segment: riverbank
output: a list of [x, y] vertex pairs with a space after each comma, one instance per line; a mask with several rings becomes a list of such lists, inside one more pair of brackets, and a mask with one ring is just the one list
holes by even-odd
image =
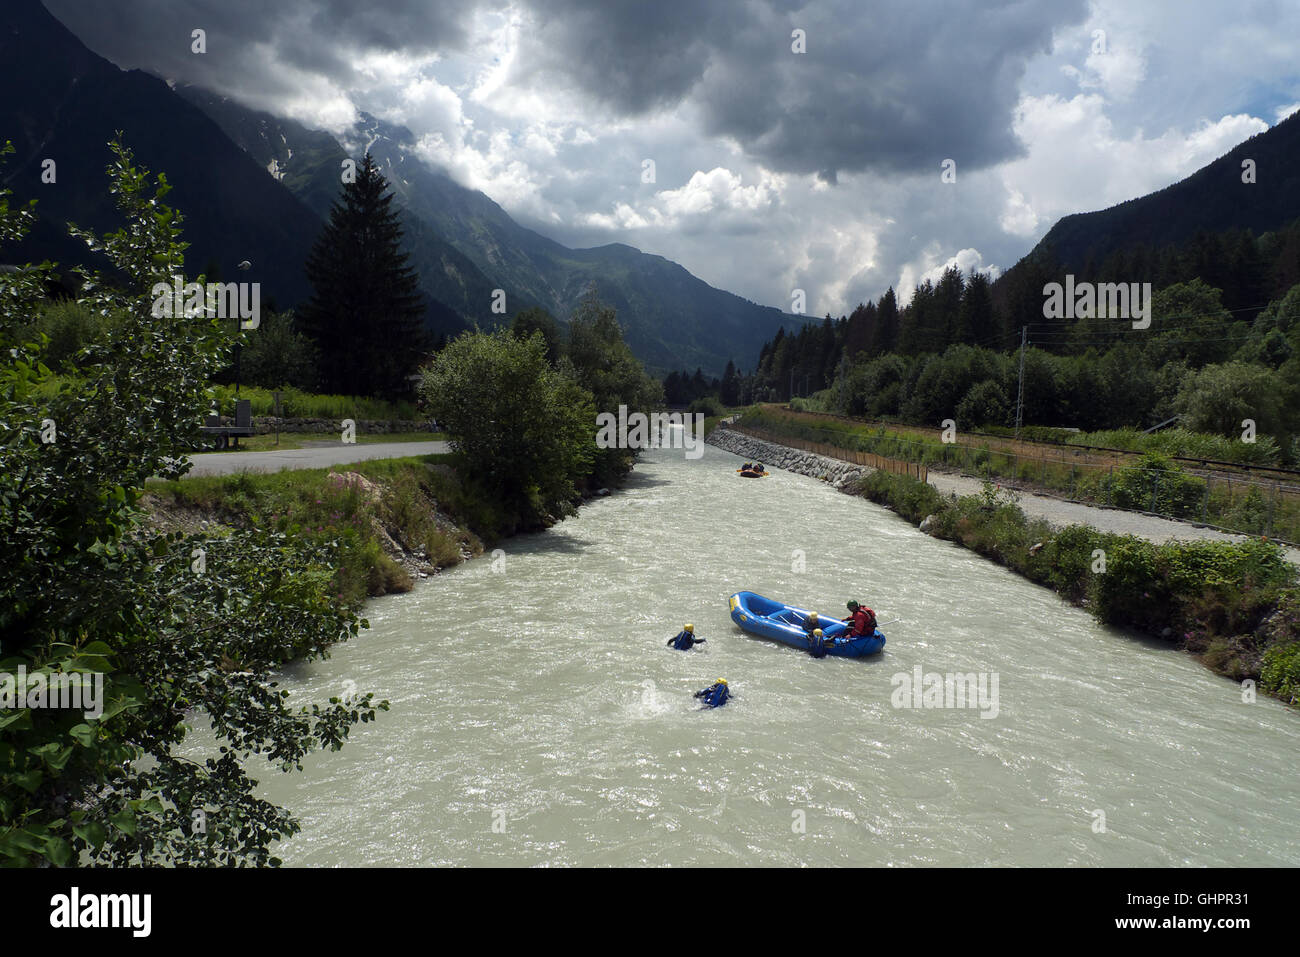
[[1259, 541], [1153, 541], [1133, 532], [1114, 533], [1083, 524], [1057, 526], [1045, 518], [1028, 516], [1019, 499], [984, 482], [978, 495], [945, 495], [932, 486], [904, 476], [894, 476], [720, 429], [706, 439], [719, 448], [800, 474], [824, 479], [844, 493], [859, 495], [895, 511], [924, 532], [969, 548], [1056, 592], [1071, 603], [1089, 610], [1104, 623], [1132, 629], [1178, 645], [1217, 673], [1244, 683], [1243, 696], [1256, 687], [1293, 705], [1300, 696], [1300, 595], [1296, 570], [1276, 544]]
[[[1161, 517], [1174, 521], [1170, 528], [1193, 528], [1300, 543], [1300, 499], [1294, 491], [1294, 476], [1267, 469], [1256, 474], [1254, 466], [1176, 459], [1152, 449], [1142, 453], [1041, 443], [1004, 437], [945, 435], [937, 429], [863, 422], [827, 414], [802, 412], [767, 404], [748, 408], [739, 423], [776, 443], [833, 446], [845, 450], [845, 459], [864, 452], [895, 460], [991, 481], [1074, 504], [1115, 509], [1137, 516]], [[1213, 536], [1185, 534], [1184, 538]]]
[[[359, 607], [367, 598], [410, 591], [415, 583], [478, 555], [515, 534], [544, 530], [564, 516], [544, 515], [542, 523], [518, 527], [489, 496], [457, 474], [451, 453], [438, 453], [354, 461], [332, 467], [264, 472], [241, 471], [229, 474], [197, 474], [173, 481], [150, 481], [141, 502], [146, 514], [144, 531], [220, 537], [229, 528], [255, 528], [336, 545], [333, 594], [350, 607]], [[604, 488], [593, 492], [593, 497], [609, 494]]]
[[486, 504], [469, 500], [443, 455], [352, 462], [347, 467], [189, 477], [171, 482], [150, 482], [141, 503], [146, 512], [145, 528], [149, 531], [220, 537], [229, 528], [262, 529], [291, 537], [336, 544], [333, 592], [344, 603], [354, 607], [370, 597], [409, 591], [415, 582], [483, 552], [482, 515]]
[[825, 481], [843, 491], [849, 484], [871, 472], [870, 468], [765, 441], [724, 427], [714, 429], [707, 434], [706, 442], [747, 459]]
[[[1075, 525], [1087, 525], [1099, 531], [1120, 535], [1133, 535], [1156, 544], [1178, 541], [1201, 541], [1244, 542], [1254, 540], [1249, 536], [1221, 531], [1209, 527], [1130, 510], [1068, 501], [1015, 489], [1003, 489], [1029, 518], [1042, 518], [1057, 529]], [[872, 469], [765, 441], [738, 432], [722, 429], [709, 433], [708, 442], [735, 454], [773, 464], [785, 470], [822, 479], [842, 489], [851, 479], [869, 474]], [[940, 470], [930, 467], [928, 483], [940, 492], [955, 497], [979, 494], [985, 482], [978, 478]], [[1280, 544], [1286, 560], [1300, 566], [1300, 549]]]

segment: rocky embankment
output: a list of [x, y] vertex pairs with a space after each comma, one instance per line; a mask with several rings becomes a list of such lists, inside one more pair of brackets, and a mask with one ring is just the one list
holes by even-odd
[[719, 427], [709, 434], [705, 442], [747, 459], [760, 462], [770, 470], [774, 467], [823, 480], [842, 491], [853, 480], [871, 472], [871, 468], [764, 441], [725, 427]]

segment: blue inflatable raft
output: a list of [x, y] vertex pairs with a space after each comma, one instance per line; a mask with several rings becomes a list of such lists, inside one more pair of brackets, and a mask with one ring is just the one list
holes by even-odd
[[[729, 601], [731, 618], [746, 633], [779, 641], [806, 651], [811, 648], [810, 634], [803, 627], [810, 614], [807, 610], [783, 604], [753, 593], [745, 591], [732, 595]], [[819, 614], [819, 625], [822, 629], [826, 653], [833, 656], [860, 657], [878, 653], [886, 643], [885, 635], [877, 628], [873, 635], [856, 638], [848, 638], [849, 628], [836, 617]]]

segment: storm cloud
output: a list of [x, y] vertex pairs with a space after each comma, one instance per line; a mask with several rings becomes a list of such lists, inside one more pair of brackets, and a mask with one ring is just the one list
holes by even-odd
[[[767, 2], [720, 4], [683, 0], [645, 4], [592, 5], [578, 0], [532, 0], [528, 15], [531, 26], [515, 80], [574, 85], [622, 115], [636, 115], [690, 101], [701, 113], [705, 134], [733, 138], [753, 157], [776, 171], [819, 174], [833, 182], [839, 172], [867, 170], [913, 172], [951, 158], [975, 170], [1019, 154], [1022, 148], [1009, 127], [1021, 77], [1030, 56], [1050, 50], [1054, 29], [1087, 18], [1085, 0], [1034, 5], [1020, 1], [937, 3], [905, 0], [803, 4]], [[805, 52], [794, 52], [797, 30]]]
[[[978, 169], [1015, 156], [1022, 150], [1009, 125], [1027, 59], [1050, 48], [1053, 30], [1086, 17], [1086, 0], [1036, 5], [1017, 0], [933, 4], [908, 0], [799, 4], [768, 0], [740, 3], [664, 0], [654, 3], [592, 3], [587, 0], [530, 0], [515, 6], [461, 0], [379, 0], [363, 4], [344, 0], [267, 2], [263, 0], [136, 0], [107, 8], [90, 0], [50, 0], [49, 8], [94, 48], [122, 66], [135, 66], [264, 105], [270, 96], [310, 95], [323, 80], [344, 91], [364, 81], [357, 64], [361, 54], [398, 53], [414, 61], [466, 51], [472, 18], [488, 13], [513, 14], [525, 23], [507, 83], [581, 93], [624, 119], [688, 104], [699, 114], [704, 135], [732, 138], [753, 158], [774, 171], [818, 174], [832, 182], [845, 170], [914, 172], [953, 157], [966, 168]], [[208, 54], [190, 52], [190, 32], [206, 29]], [[794, 53], [794, 32], [801, 31], [806, 52]]]
[[[966, 269], [1008, 269], [1061, 215], [1107, 206], [1168, 185], [1189, 174], [1300, 103], [1300, 78], [1295, 69], [1300, 6], [1268, 0], [824, 0], [658, 0], [646, 3], [563, 0], [325, 0], [121, 0], [46, 0], [48, 8], [91, 48], [124, 68], [142, 68], [347, 137], [360, 109], [411, 129], [418, 153], [465, 185], [485, 191], [519, 221], [572, 247], [624, 242], [677, 261], [708, 282], [765, 304], [788, 308], [794, 288], [805, 290], [810, 312], [839, 314], [895, 285], [906, 301], [912, 285], [950, 261]], [[190, 52], [194, 28], [207, 30], [207, 54]], [[955, 161], [956, 182], [941, 182], [941, 163]], [[791, 49], [795, 30], [802, 31], [806, 53]], [[655, 178], [643, 177], [646, 159], [655, 164]]]

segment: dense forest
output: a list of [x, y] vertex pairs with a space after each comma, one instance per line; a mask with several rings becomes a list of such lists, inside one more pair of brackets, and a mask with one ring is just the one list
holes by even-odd
[[1290, 437], [1300, 431], [1295, 398], [1300, 395], [1300, 221], [1257, 237], [1244, 230], [1198, 235], [1182, 245], [1121, 250], [1074, 273], [1076, 282], [1152, 283], [1151, 328], [1138, 330], [1129, 319], [1103, 316], [1070, 320], [1044, 320], [1044, 285], [1062, 281], [1068, 272], [1040, 248], [996, 282], [950, 268], [936, 282], [924, 281], [904, 305], [893, 290], [837, 319], [828, 316], [793, 335], [782, 332], [762, 347], [754, 374], [736, 377], [739, 402], [810, 396], [827, 411], [929, 424], [951, 417], [967, 429], [1013, 424], [1021, 376], [1021, 341], [1023, 336], [1023, 424], [1072, 427], [1088, 430], [1151, 426], [1179, 414], [1189, 428], [1223, 434], [1242, 431], [1241, 419], [1254, 419], [1260, 432], [1277, 436], [1285, 458], [1292, 457]]

